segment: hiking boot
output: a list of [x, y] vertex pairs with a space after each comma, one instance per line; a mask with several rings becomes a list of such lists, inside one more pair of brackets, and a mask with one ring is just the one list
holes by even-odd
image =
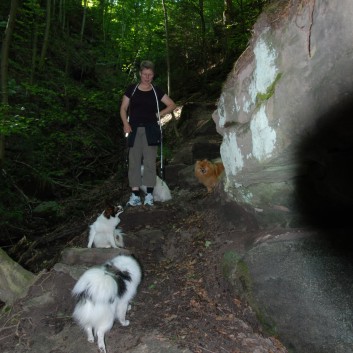
[[133, 193], [132, 193], [128, 202], [127, 201], [127, 205], [134, 206], [138, 206], [142, 204], [141, 202], [141, 198]]
[[144, 205], [153, 206], [154, 202], [153, 195], [151, 193], [147, 193], [145, 197], [144, 204]]

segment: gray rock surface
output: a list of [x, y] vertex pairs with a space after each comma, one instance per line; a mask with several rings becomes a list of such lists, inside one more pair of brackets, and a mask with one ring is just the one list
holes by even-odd
[[76, 264], [85, 265], [94, 265], [101, 264], [110, 259], [118, 255], [123, 254], [127, 254], [131, 253], [126, 249], [122, 248], [95, 248], [93, 252], [91, 248], [65, 248], [62, 253], [62, 258], [61, 262], [68, 265], [78, 265]]
[[246, 267], [247, 271], [238, 264], [233, 268], [233, 282], [237, 288], [243, 290], [246, 297], [268, 330], [277, 333], [282, 340], [291, 351], [301, 353], [344, 353], [353, 352], [353, 303], [351, 294], [353, 290], [353, 265], [351, 257], [332, 247], [330, 243], [315, 232], [290, 230], [281, 234], [271, 235], [271, 232], [258, 239], [256, 243], [244, 256], [241, 260]]
[[25, 269], [8, 256], [4, 250], [0, 248], [0, 300], [7, 303], [12, 304], [18, 299], [26, 295], [29, 287], [33, 284], [36, 279], [35, 275]]
[[225, 168], [224, 190], [227, 198], [241, 204], [258, 225], [265, 227], [289, 227], [308, 226], [312, 231], [297, 232], [293, 229], [283, 233], [268, 234], [249, 246], [244, 255], [228, 256], [235, 261], [230, 277], [237, 291], [242, 291], [269, 329], [277, 332], [290, 351], [298, 353], [341, 353], [353, 352], [353, 301], [351, 297], [353, 286], [353, 256], [351, 234], [351, 221], [353, 209], [352, 165], [353, 153], [353, 126], [352, 122], [353, 100], [353, 27], [351, 21], [353, 14], [353, 2], [348, 0], [308, 0], [304, 1], [276, 1], [269, 5], [256, 23], [249, 46], [236, 63], [225, 84], [213, 118], [222, 137], [221, 155]]

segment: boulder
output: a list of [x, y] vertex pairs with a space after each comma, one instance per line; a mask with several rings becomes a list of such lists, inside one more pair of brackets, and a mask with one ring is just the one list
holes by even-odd
[[253, 208], [260, 224], [268, 225], [274, 221], [282, 225], [296, 226], [308, 222], [307, 214], [321, 205], [320, 210], [330, 203], [342, 209], [350, 208], [346, 214], [351, 213], [353, 202], [352, 174], [350, 166], [353, 158], [353, 134], [351, 113], [353, 88], [353, 48], [351, 19], [353, 15], [353, 4], [350, 0], [308, 1], [276, 2], [267, 7], [256, 23], [249, 46], [235, 64], [225, 83], [213, 117], [218, 131], [223, 137], [220, 153], [225, 167], [226, 178], [224, 187], [228, 195], [238, 203], [249, 205]]
[[26, 295], [28, 290], [33, 283], [37, 279], [35, 275], [29, 271], [25, 269], [16, 262], [14, 261], [0, 248], [0, 300], [4, 302], [8, 305], [14, 303], [18, 299]]
[[349, 255], [333, 249], [329, 241], [323, 239], [319, 233], [311, 231], [293, 230], [286, 232], [276, 233], [269, 232], [258, 238], [253, 247], [243, 256], [231, 251], [224, 253], [223, 266], [224, 272], [236, 290], [248, 301], [267, 331], [279, 336], [281, 340], [291, 352], [310, 353], [342, 353], [353, 352], [353, 340], [351, 326], [353, 319], [353, 304], [351, 297], [353, 286], [351, 279], [353, 275], [353, 265]]

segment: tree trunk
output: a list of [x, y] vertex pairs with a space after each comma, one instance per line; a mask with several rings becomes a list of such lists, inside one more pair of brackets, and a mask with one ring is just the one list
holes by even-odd
[[[1, 68], [0, 70], [1, 74], [0, 89], [2, 93], [1, 101], [2, 105], [2, 109], [0, 111], [0, 119], [4, 119], [6, 117], [8, 109], [8, 75], [9, 53], [11, 39], [14, 29], [16, 18], [16, 16], [19, 4], [19, 0], [11, 0], [11, 6], [7, 26], [4, 33], [3, 41], [1, 51]], [[2, 135], [0, 135], [0, 167], [3, 163], [5, 158], [5, 137]]]
[[[224, 6], [223, 19], [223, 23], [225, 26], [233, 24], [235, 21], [235, 12], [232, 0], [224, 0]], [[240, 0], [240, 5], [241, 9], [243, 7], [242, 0]]]
[[32, 62], [31, 67], [30, 84], [32, 85], [34, 82], [34, 78], [36, 70], [37, 56], [38, 37], [38, 26], [36, 22], [34, 25], [34, 33], [32, 51]]
[[100, 6], [99, 4], [100, 9], [100, 13], [102, 24], [103, 41], [105, 43], [106, 36], [105, 29], [105, 10], [106, 4], [105, 0], [100, 0]]
[[43, 43], [40, 60], [39, 67], [40, 70], [42, 70], [44, 66], [45, 59], [47, 51], [49, 38], [50, 29], [51, 17], [51, 0], [47, 0], [46, 11], [46, 24], [44, 38]]
[[65, 29], [66, 23], [66, 4], [65, 0], [60, 0], [59, 3], [59, 22], [61, 23], [62, 31], [66, 30]]
[[17, 299], [23, 296], [27, 293], [28, 288], [33, 284], [36, 277], [34, 274], [22, 268], [19, 264], [14, 261], [0, 248], [0, 300], [7, 304], [11, 304]]
[[[168, 15], [165, 0], [162, 0], [162, 3], [164, 15], [165, 30], [166, 40], [166, 50], [167, 70], [167, 88], [168, 96], [172, 95], [171, 94], [170, 70], [170, 61], [169, 46], [169, 42], [168, 21]], [[173, 129], [176, 136], [179, 137], [179, 134], [177, 128], [177, 122], [174, 115], [174, 112], [171, 112], [172, 116]]]
[[86, 19], [87, 5], [87, 0], [84, 0], [84, 5], [82, 21], [81, 27], [80, 40], [82, 43], [84, 32]]
[[[206, 42], [206, 30], [204, 14], [204, 0], [199, 0], [199, 10], [201, 25], [201, 37], [202, 53], [204, 63], [205, 61], [205, 56], [206, 50], [205, 46]], [[206, 70], [206, 67], [203, 68]]]
[[166, 51], [167, 71], [167, 85], [168, 93], [169, 97], [171, 93], [170, 80], [170, 66], [169, 47], [169, 43], [168, 24], [168, 16], [166, 7], [165, 2], [165, 0], [162, 0], [162, 3], [164, 15], [165, 32], [166, 40]]

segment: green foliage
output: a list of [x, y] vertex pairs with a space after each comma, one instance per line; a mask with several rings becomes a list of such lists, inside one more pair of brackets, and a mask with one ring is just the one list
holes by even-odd
[[[165, 141], [164, 143], [163, 141], [163, 149], [162, 151], [163, 155], [163, 159], [164, 161], [168, 161], [171, 160], [172, 156], [172, 150]], [[161, 149], [159, 145], [157, 154], [159, 159], [160, 159], [161, 155]]]
[[[75, 0], [53, 2], [48, 46], [43, 67], [39, 68], [44, 38], [46, 13], [45, 2], [37, 0], [24, 0], [19, 10], [9, 56], [9, 105], [0, 105], [0, 134], [6, 136], [6, 156], [4, 168], [10, 177], [1, 180], [0, 211], [8, 222], [19, 222], [25, 218], [25, 211], [41, 201], [62, 198], [79, 193], [121, 169], [121, 160], [125, 158], [125, 141], [119, 116], [120, 100], [127, 85], [138, 79], [138, 64], [143, 59], [153, 60], [156, 64], [156, 83], [166, 89], [167, 75], [165, 18], [161, 2], [156, 0], [105, 2], [94, 0], [89, 2], [83, 27], [83, 2]], [[205, 1], [202, 10], [198, 1], [180, 0], [167, 0], [169, 52], [171, 71], [172, 98], [184, 101], [191, 98], [217, 96], [222, 82], [236, 58], [247, 44], [251, 28], [265, 1], [250, 1], [234, 2], [236, 16], [231, 24], [223, 25], [224, 2], [216, 0]], [[1, 12], [0, 27], [5, 28], [10, 2]], [[172, 156], [166, 139], [163, 152], [164, 160], [168, 161]]]
[[[8, 207], [4, 207], [4, 206], [1, 201], [0, 204], [0, 212], [1, 216], [0, 223], [0, 228], [14, 223], [16, 224], [18, 223], [22, 223], [24, 220], [24, 216], [23, 212], [19, 209], [14, 208], [9, 209]], [[8, 194], [3, 192], [2, 191], [3, 197], [8, 198]]]
[[62, 211], [62, 206], [58, 203], [54, 201], [47, 201], [39, 204], [33, 211], [35, 213], [42, 216], [50, 216], [55, 215], [56, 217], [60, 216], [63, 210]]

